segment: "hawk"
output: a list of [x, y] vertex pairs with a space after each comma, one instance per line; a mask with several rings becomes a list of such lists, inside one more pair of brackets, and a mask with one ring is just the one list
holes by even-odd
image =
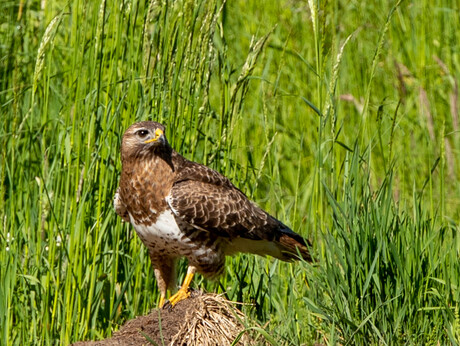
[[164, 306], [167, 290], [175, 287], [176, 265], [178, 258], [185, 257], [189, 260], [186, 278], [177, 293], [170, 297], [169, 303], [172, 307], [179, 301], [189, 296], [189, 286], [195, 273], [198, 272], [208, 278], [217, 278], [224, 270], [225, 256], [241, 252], [272, 256], [284, 261], [290, 261], [302, 258], [311, 262], [311, 257], [304, 239], [281, 222], [268, 214], [251, 201], [223, 175], [205, 166], [188, 160], [172, 149], [165, 136], [165, 128], [160, 122], [144, 121], [131, 125], [123, 135], [121, 150], [122, 169], [119, 186], [114, 199], [114, 206], [117, 214], [124, 220], [131, 223], [148, 250], [160, 293], [160, 307]]

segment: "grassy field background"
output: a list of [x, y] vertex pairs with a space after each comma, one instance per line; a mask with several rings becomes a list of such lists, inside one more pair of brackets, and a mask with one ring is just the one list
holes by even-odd
[[138, 0], [4, 1], [0, 3], [0, 345], [57, 344], [108, 337], [124, 322], [157, 306], [158, 292], [148, 257], [131, 226], [120, 222], [111, 205], [121, 169], [119, 153], [122, 132], [135, 120], [156, 120], [166, 124], [169, 141], [183, 155], [222, 172], [258, 204], [312, 242], [316, 263], [287, 264], [246, 254], [227, 260], [228, 272], [216, 283], [197, 277], [192, 285], [209, 291], [226, 293], [229, 299], [253, 304], [242, 307], [251, 318], [248, 328], [261, 324], [273, 344], [460, 344], [460, 135], [459, 130], [460, 6], [451, 1], [262, 1], [148, 1]]

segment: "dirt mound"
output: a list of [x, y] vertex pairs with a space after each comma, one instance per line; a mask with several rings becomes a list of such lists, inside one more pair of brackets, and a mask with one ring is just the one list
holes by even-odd
[[[140, 316], [125, 323], [118, 332], [115, 332], [112, 338], [99, 341], [78, 342], [72, 345], [79, 346], [134, 345], [230, 345], [246, 329], [242, 322], [246, 319], [242, 312], [235, 308], [233, 303], [226, 300], [219, 295], [194, 292], [190, 298], [180, 302], [172, 309], [156, 309], [146, 316]], [[245, 345], [252, 344], [253, 340], [247, 334], [243, 334], [238, 344]]]

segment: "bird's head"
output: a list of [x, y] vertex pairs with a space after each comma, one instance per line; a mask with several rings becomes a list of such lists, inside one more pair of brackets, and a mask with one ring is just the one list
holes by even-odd
[[130, 158], [141, 157], [151, 155], [155, 152], [167, 151], [171, 150], [164, 133], [165, 127], [159, 123], [151, 121], [143, 121], [131, 125], [125, 132], [122, 139], [122, 146], [121, 150], [122, 154], [122, 160]]

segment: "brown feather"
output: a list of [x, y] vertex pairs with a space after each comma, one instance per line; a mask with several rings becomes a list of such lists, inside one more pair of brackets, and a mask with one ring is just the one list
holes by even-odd
[[164, 135], [164, 126], [155, 122], [140, 122], [130, 126], [123, 136], [121, 152], [122, 170], [119, 187], [114, 199], [115, 210], [124, 220], [132, 222], [145, 245], [149, 248], [149, 252], [162, 296], [174, 281], [174, 271], [177, 258], [185, 256], [196, 270], [210, 277], [214, 277], [222, 272], [226, 256], [237, 252], [248, 252], [260, 255], [269, 255], [287, 261], [303, 258], [311, 262], [311, 257], [305, 240], [282, 223], [268, 214], [251, 201], [223, 175], [203, 165], [187, 160], [172, 149]]
[[286, 252], [285, 253], [293, 259], [299, 259], [299, 253], [301, 254], [300, 255], [303, 260], [311, 262], [312, 258], [306, 245], [301, 243], [297, 240], [285, 234], [284, 234], [279, 237], [279, 242], [282, 246], [286, 248]]

